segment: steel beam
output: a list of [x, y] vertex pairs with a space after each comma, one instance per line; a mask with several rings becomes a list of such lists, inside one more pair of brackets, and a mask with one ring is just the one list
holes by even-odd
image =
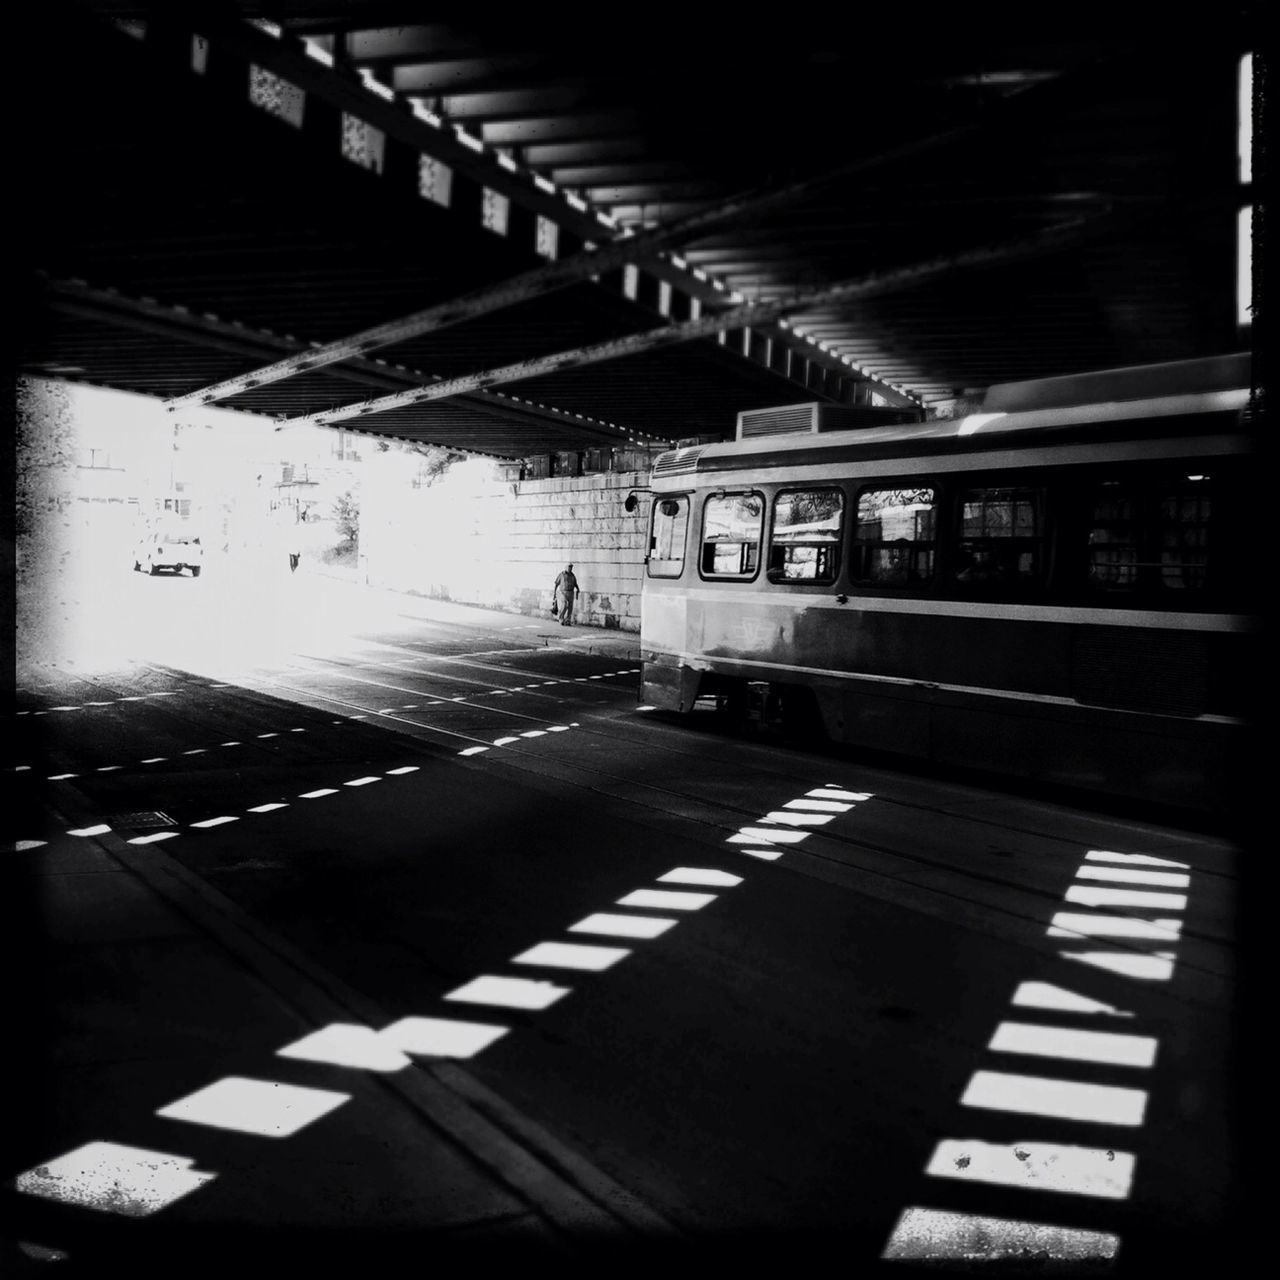
[[555, 74], [541, 71], [537, 55], [523, 55], [498, 55], [488, 58], [468, 58], [452, 57], [440, 60], [405, 62], [394, 59], [380, 59], [362, 56], [356, 59], [362, 65], [380, 66], [382, 60], [387, 63], [392, 87], [408, 96], [438, 96], [442, 94], [500, 91], [511, 87], [511, 73], [528, 73], [527, 83], [533, 88]]
[[[638, 263], [692, 292], [714, 307], [723, 301], [710, 290], [699, 288], [694, 276], [663, 259], [661, 255], [743, 218], [799, 199], [835, 181], [921, 153], [970, 134], [985, 125], [985, 120], [967, 122], [780, 187], [759, 189], [683, 217], [665, 227], [637, 235], [622, 235], [612, 244], [538, 267], [491, 289], [482, 290], [366, 330], [167, 402], [169, 410], [213, 403], [258, 386], [336, 363], [531, 299], [624, 264]], [[273, 38], [243, 22], [217, 20], [204, 22], [205, 34], [346, 111], [350, 110], [390, 135], [405, 140], [588, 239], [598, 240], [608, 233], [598, 219], [477, 154], [445, 132], [420, 122], [399, 103], [383, 101], [355, 81], [308, 58], [298, 42]]]
[[[700, 230], [786, 197], [784, 191], [772, 190], [730, 200], [653, 232], [624, 237], [573, 256], [547, 263], [501, 283], [370, 328], [331, 343], [316, 346], [274, 363], [166, 402], [170, 410], [206, 405], [263, 385], [343, 361], [536, 298], [579, 281], [644, 259], [697, 234]], [[792, 192], [812, 185], [808, 182], [786, 189]]]
[[1113, 224], [1111, 218], [1072, 219], [1031, 237], [980, 248], [823, 287], [776, 301], [747, 303], [720, 313], [675, 323], [619, 338], [451, 379], [371, 401], [289, 419], [293, 423], [325, 425], [389, 411], [424, 402], [612, 360], [776, 320], [810, 307], [859, 300], [914, 288], [941, 275], [988, 268], [1057, 252]]
[[[356, 61], [387, 59], [402, 60], [406, 58], [445, 58], [472, 57], [480, 54], [474, 36], [446, 24], [418, 24], [392, 27], [363, 26], [344, 32], [342, 36], [347, 56]], [[339, 25], [331, 20], [330, 28]]]
[[[177, 339], [239, 356], [260, 359], [273, 352], [295, 350], [301, 345], [296, 340], [231, 323], [217, 318], [69, 280], [47, 280], [45, 304], [52, 310], [89, 320], [118, 325], [166, 339]], [[464, 398], [476, 411], [523, 426], [531, 419], [553, 421], [592, 438], [593, 443], [616, 443], [623, 437], [649, 441], [657, 438], [624, 425], [597, 420], [536, 402], [516, 399], [502, 393], [482, 390]], [[319, 370], [325, 375], [384, 391], [430, 384], [430, 375], [395, 368], [373, 360], [356, 359], [334, 368]]]

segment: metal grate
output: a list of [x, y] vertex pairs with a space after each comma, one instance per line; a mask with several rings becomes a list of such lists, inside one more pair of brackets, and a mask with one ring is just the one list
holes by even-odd
[[701, 447], [680, 449], [661, 454], [654, 464], [653, 475], [657, 477], [693, 473], [696, 469], [697, 461], [703, 451]]
[[168, 827], [177, 825], [174, 819], [161, 811], [142, 811], [112, 815], [106, 820], [113, 829], [124, 829], [141, 830]]
[[744, 439], [783, 434], [816, 432], [818, 403], [810, 403], [743, 412], [738, 414], [738, 439]]
[[1073, 665], [1071, 694], [1081, 703], [1127, 710], [1182, 716], [1196, 716], [1206, 712], [1209, 698], [1208, 644], [1204, 637], [1170, 636], [1144, 628], [1116, 629], [1086, 628], [1075, 637], [1072, 652]]
[[738, 413], [737, 439], [741, 440], [785, 434], [802, 434], [854, 429], [860, 427], [892, 425], [919, 420], [920, 414], [916, 410], [857, 405], [837, 405], [812, 402]]

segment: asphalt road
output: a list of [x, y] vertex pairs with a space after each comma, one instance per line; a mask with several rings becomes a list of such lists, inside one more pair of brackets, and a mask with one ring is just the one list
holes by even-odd
[[[5, 1176], [23, 1255], [95, 1246], [94, 1207], [68, 1210], [13, 1179], [110, 1128], [141, 1148], [166, 1150], [185, 1117], [156, 1111], [231, 1074], [333, 1090], [390, 1068], [281, 1055], [276, 1000], [292, 999], [274, 969], [241, 1002], [228, 1040], [230, 986], [217, 969], [186, 975], [195, 953], [131, 940], [132, 884], [171, 874], [197, 932], [232, 918], [312, 985], [359, 1003], [366, 1026], [471, 1031], [470, 1042], [418, 1042], [415, 1056], [547, 1164], [609, 1188], [638, 1232], [802, 1256], [822, 1241], [856, 1274], [881, 1261], [1119, 1275], [1223, 1254], [1240, 1228], [1243, 1119], [1238, 1102], [1238, 850], [1223, 837], [891, 767], [850, 752], [726, 732], [707, 714], [682, 723], [640, 705], [637, 638], [376, 592], [303, 573], [240, 578], [214, 567], [198, 580], [109, 573], [81, 586], [58, 639], [29, 644], [18, 668], [10, 877], [29, 913], [45, 1010], [38, 1098]], [[387, 1231], [429, 1230], [449, 1215], [414, 1184], [421, 1140], [403, 1121], [353, 1130], [358, 1094], [340, 1124], [317, 1117], [263, 1161], [231, 1143], [207, 1149], [227, 1174], [133, 1225], [180, 1253], [217, 1197], [223, 1224], [264, 1209], [280, 1228], [305, 1224], [318, 1199], [373, 1252]], [[76, 963], [105, 931], [113, 938], [110, 965]], [[293, 998], [299, 1038], [322, 1025]], [[516, 1204], [494, 1208], [492, 1222], [525, 1220]], [[111, 864], [85, 863], [95, 841]]]

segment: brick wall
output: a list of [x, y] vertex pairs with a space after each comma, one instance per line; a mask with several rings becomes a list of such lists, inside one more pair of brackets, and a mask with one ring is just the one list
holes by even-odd
[[648, 487], [647, 471], [611, 472], [518, 481], [501, 479], [495, 470], [479, 478], [470, 465], [452, 470], [429, 488], [414, 489], [392, 468], [367, 470], [363, 481], [360, 548], [368, 582], [462, 603], [501, 608], [548, 619], [555, 576], [570, 561], [581, 586], [574, 622], [603, 628], [639, 631], [640, 593], [648, 515], [647, 493], [632, 513], [623, 506], [630, 491]]

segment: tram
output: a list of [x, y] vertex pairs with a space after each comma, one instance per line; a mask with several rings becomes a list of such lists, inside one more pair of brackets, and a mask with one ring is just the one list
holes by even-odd
[[815, 726], [833, 740], [1004, 776], [1211, 812], [1230, 798], [1244, 752], [1261, 641], [1251, 549], [1256, 515], [1250, 356], [1235, 355], [992, 386], [976, 414], [929, 422], [853, 426], [841, 406], [801, 405], [742, 413], [734, 441], [677, 448], [654, 461], [641, 613], [642, 700], [657, 708], [686, 714], [704, 706], [738, 718]]

